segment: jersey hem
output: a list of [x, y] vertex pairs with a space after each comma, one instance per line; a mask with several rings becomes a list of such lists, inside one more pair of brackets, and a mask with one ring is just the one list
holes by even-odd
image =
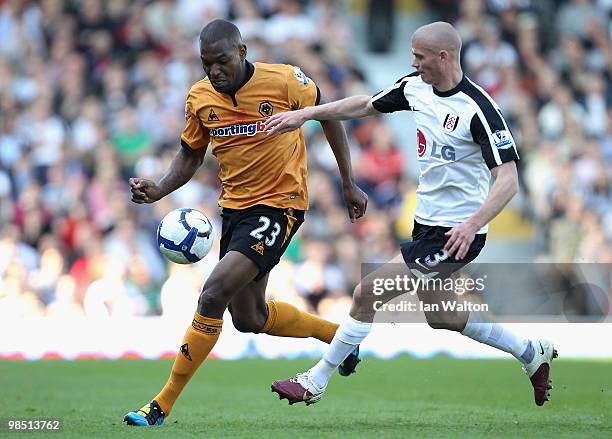
[[[463, 221], [454, 222], [444, 221], [433, 221], [424, 219], [420, 217], [418, 217], [415, 213], [414, 217], [415, 221], [422, 225], [443, 227], [450, 228], [454, 227], [462, 223]], [[478, 231], [477, 234], [486, 234], [488, 231], [488, 223]]]
[[218, 205], [222, 208], [237, 210], [242, 210], [259, 205], [263, 205], [269, 207], [281, 209], [293, 209], [303, 211], [308, 211], [308, 203], [304, 204], [294, 203], [287, 203], [285, 204], [277, 203], [267, 200], [259, 200], [251, 202], [245, 203], [237, 203], [226, 200], [224, 201], [219, 200]]

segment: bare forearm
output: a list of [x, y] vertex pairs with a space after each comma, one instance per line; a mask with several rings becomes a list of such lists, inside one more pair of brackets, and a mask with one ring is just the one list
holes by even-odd
[[202, 148], [204, 151], [187, 152], [183, 147], [177, 153], [172, 162], [167, 172], [157, 184], [161, 193], [161, 198], [181, 187], [191, 179], [203, 161], [204, 154], [205, 148]]
[[503, 209], [518, 191], [518, 184], [516, 179], [509, 175], [505, 175], [497, 178], [494, 183], [487, 198], [478, 211], [466, 221], [473, 222], [479, 230], [495, 218]]
[[305, 109], [308, 119], [321, 120], [345, 120], [365, 117], [376, 113], [370, 103], [371, 97], [366, 95], [356, 95], [341, 100], [320, 105], [313, 107], [308, 107]]
[[320, 121], [327, 140], [335, 156], [344, 186], [353, 184], [353, 178], [350, 153], [346, 132], [340, 121]]

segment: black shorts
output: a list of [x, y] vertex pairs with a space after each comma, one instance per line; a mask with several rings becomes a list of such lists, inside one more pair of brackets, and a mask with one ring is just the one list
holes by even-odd
[[470, 246], [466, 255], [462, 260], [458, 261], [453, 257], [449, 256], [444, 247], [448, 238], [445, 234], [452, 228], [448, 227], [432, 226], [420, 224], [415, 221], [412, 236], [412, 241], [403, 242], [400, 246], [402, 255], [406, 263], [409, 267], [417, 270], [421, 273], [439, 277], [448, 277], [455, 271], [466, 265], [472, 261], [478, 256], [485, 244], [486, 240], [486, 234], [476, 234], [475, 238]]
[[304, 220], [304, 211], [292, 209], [282, 209], [261, 205], [257, 205], [249, 208], [240, 210], [223, 208], [222, 213], [222, 234], [220, 242], [220, 259], [229, 251], [238, 251], [251, 259], [259, 268], [259, 274], [253, 279], [257, 281], [262, 278], [279, 262], [291, 239]]

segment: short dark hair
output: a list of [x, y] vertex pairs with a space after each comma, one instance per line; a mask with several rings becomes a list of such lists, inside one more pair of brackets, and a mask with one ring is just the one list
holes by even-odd
[[202, 30], [200, 34], [200, 44], [210, 44], [224, 39], [228, 39], [237, 45], [242, 43], [242, 38], [239, 29], [232, 23], [228, 21], [220, 19], [216, 19], [207, 24]]

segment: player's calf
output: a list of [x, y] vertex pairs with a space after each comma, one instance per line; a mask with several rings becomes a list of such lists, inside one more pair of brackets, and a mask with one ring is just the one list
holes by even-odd
[[462, 332], [468, 319], [468, 314], [462, 315], [464, 313], [440, 312], [424, 312], [428, 324], [431, 328], [448, 330], [458, 332]]

